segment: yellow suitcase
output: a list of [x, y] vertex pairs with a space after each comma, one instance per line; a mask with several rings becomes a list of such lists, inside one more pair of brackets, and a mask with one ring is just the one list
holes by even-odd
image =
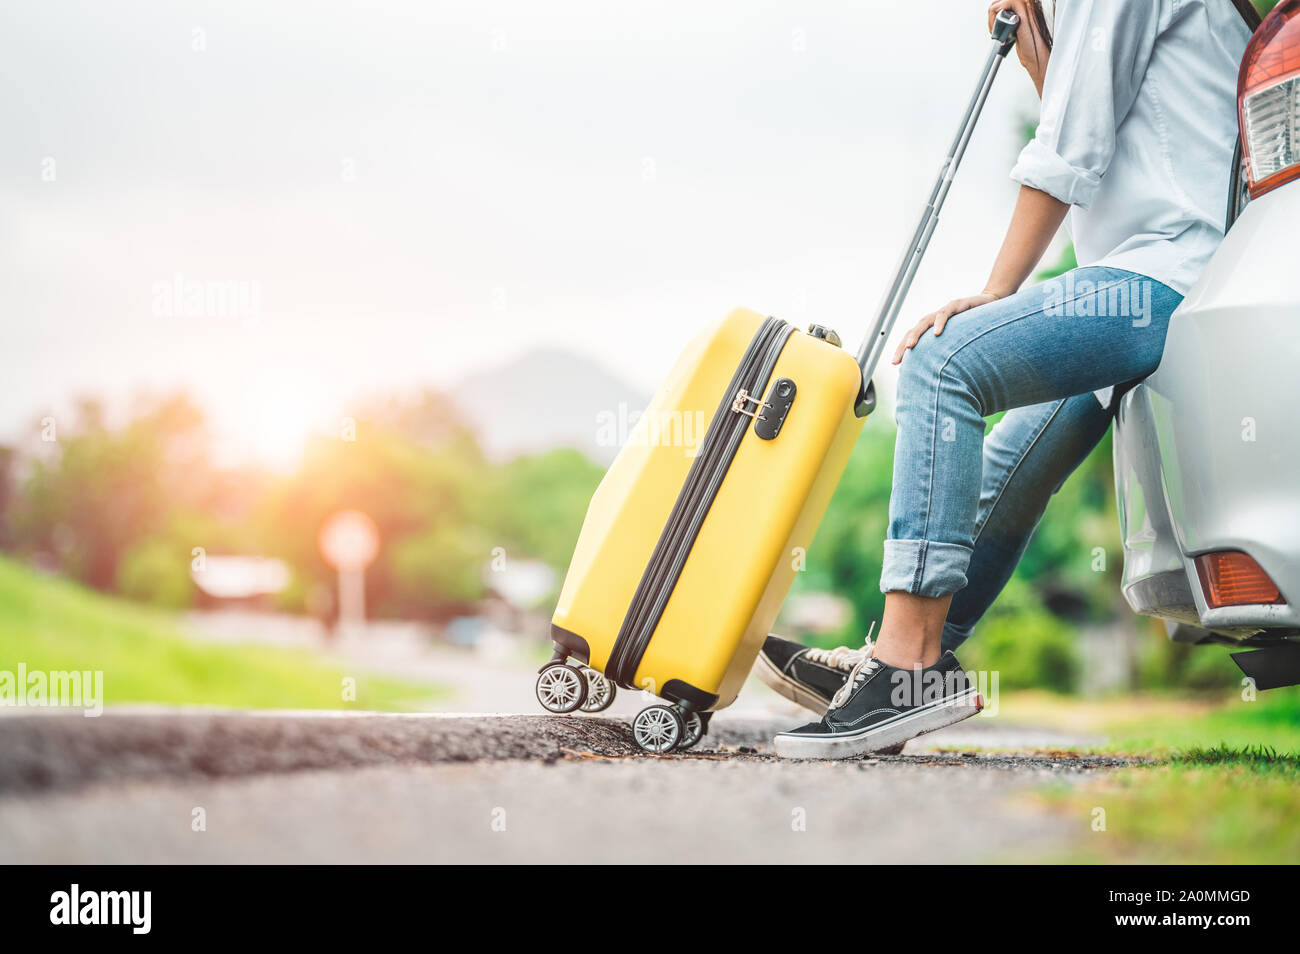
[[739, 308], [688, 345], [606, 474], [591, 501], [551, 624], [555, 655], [538, 673], [538, 700], [551, 712], [601, 711], [613, 702], [617, 687], [647, 690], [668, 703], [648, 706], [633, 719], [634, 736], [642, 748], [655, 753], [693, 746], [706, 731], [709, 714], [735, 700], [804, 558], [874, 400], [870, 376], [934, 227], [937, 215], [997, 68], [1014, 38], [1015, 16], [1001, 14], [984, 74], [870, 333], [856, 358], [840, 349], [836, 333], [816, 325], [802, 332], [783, 321]]
[[[805, 335], [785, 322], [739, 308], [687, 347], [593, 495], [553, 618], [552, 633], [558, 656], [539, 675], [539, 698], [547, 709], [599, 711], [614, 693], [605, 680], [578, 680], [556, 666], [573, 657], [623, 688], [646, 689], [683, 709], [691, 730], [703, 728], [699, 714], [730, 704], [738, 693], [800, 565], [857, 438], [870, 403], [858, 403], [863, 380], [856, 360], [837, 346], [833, 333], [816, 327]], [[652, 713], [660, 717], [672, 731], [671, 714]]]

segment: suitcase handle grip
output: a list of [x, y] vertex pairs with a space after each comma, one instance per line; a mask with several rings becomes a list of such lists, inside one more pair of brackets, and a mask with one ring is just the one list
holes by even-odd
[[999, 55], [1005, 57], [1016, 41], [1016, 36], [1020, 21], [1019, 16], [1009, 10], [1002, 10], [996, 15], [991, 38], [1000, 44]]
[[859, 402], [860, 414], [865, 409], [871, 378], [937, 223], [938, 216], [1001, 63], [1014, 44], [1020, 19], [1015, 13], [1004, 9], [997, 14], [990, 39], [992, 44], [978, 83], [913, 234], [903, 252], [892, 281], [879, 306], [873, 326], [864, 339], [857, 355], [863, 378]]

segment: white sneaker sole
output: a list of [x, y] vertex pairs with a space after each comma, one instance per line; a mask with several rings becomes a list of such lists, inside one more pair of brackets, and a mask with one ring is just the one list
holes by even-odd
[[962, 693], [897, 716], [887, 722], [856, 731], [824, 736], [809, 736], [797, 734], [778, 734], [773, 741], [777, 756], [788, 758], [821, 759], [844, 759], [857, 757], [901, 745], [913, 738], [945, 727], [975, 715], [983, 709], [984, 701], [978, 690], [972, 687]]
[[824, 716], [828, 707], [827, 702], [779, 669], [766, 656], [759, 654], [753, 671], [761, 681], [780, 695], [813, 712], [820, 717]]

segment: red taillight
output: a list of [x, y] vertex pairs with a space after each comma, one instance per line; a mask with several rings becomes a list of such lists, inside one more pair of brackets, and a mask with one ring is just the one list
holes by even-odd
[[1195, 561], [1206, 601], [1210, 608], [1243, 605], [1285, 603], [1277, 587], [1255, 560], [1245, 553], [1237, 551], [1220, 551], [1197, 556]]
[[1239, 123], [1249, 190], [1252, 199], [1284, 183], [1300, 177], [1300, 0], [1283, 0], [1262, 23], [1247, 46], [1238, 77]]

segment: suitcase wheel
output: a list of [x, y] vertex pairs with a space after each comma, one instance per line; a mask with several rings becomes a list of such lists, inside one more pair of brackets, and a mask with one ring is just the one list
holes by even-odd
[[693, 748], [705, 735], [707, 728], [707, 723], [700, 713], [691, 711], [684, 719], [684, 734], [677, 747], [680, 750], [687, 750]]
[[653, 705], [639, 711], [632, 724], [634, 739], [642, 750], [655, 754], [663, 754], [677, 747], [686, 734], [686, 728], [681, 715], [676, 708], [664, 705]]
[[584, 713], [596, 713], [601, 712], [609, 708], [615, 700], [616, 688], [615, 684], [595, 669], [585, 668], [585, 673], [588, 685], [587, 696], [580, 708]]
[[544, 667], [539, 674], [536, 683], [536, 695], [543, 707], [552, 713], [561, 714], [572, 712], [583, 706], [588, 697], [588, 679], [580, 670], [563, 662], [554, 662]]

